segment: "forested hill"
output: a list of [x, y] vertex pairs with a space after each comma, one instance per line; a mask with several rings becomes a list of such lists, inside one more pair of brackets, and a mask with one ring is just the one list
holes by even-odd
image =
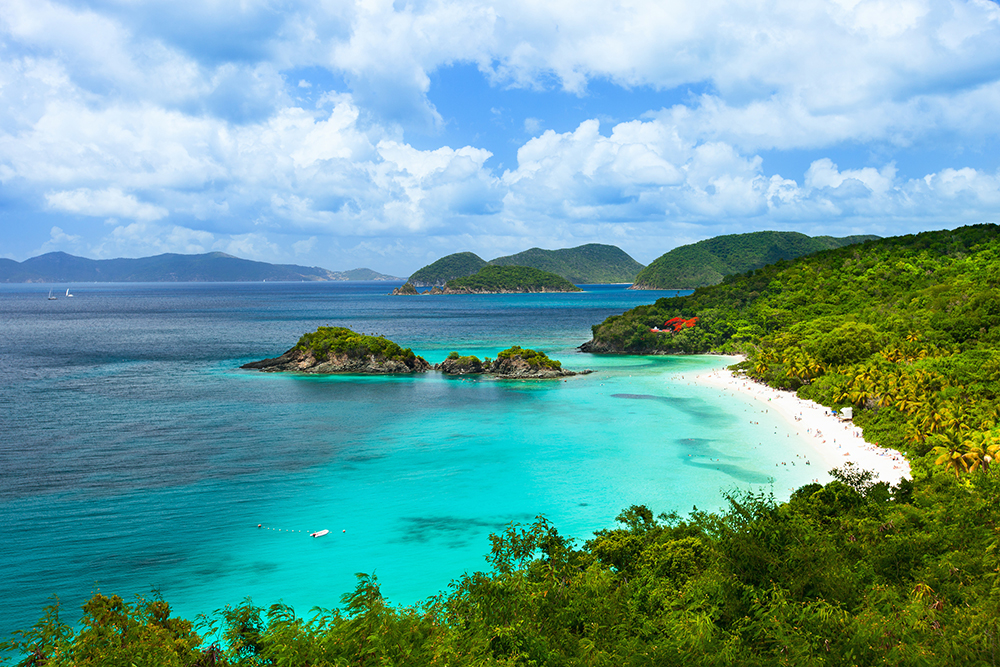
[[488, 263], [473, 252], [461, 252], [448, 255], [422, 268], [410, 276], [406, 281], [417, 287], [425, 287], [442, 286], [450, 280], [475, 274]]
[[673, 249], [655, 260], [637, 275], [633, 289], [690, 289], [717, 284], [727, 275], [742, 273], [785, 259], [791, 259], [823, 250], [836, 248], [879, 238], [875, 236], [851, 236], [840, 238], [827, 236], [811, 237], [795, 232], [762, 231], [744, 234], [720, 236]]
[[555, 250], [544, 250], [536, 247], [514, 255], [499, 257], [488, 262], [471, 252], [455, 253], [442, 258], [412, 274], [407, 281], [418, 287], [441, 286], [450, 280], [475, 274], [486, 265], [505, 266], [523, 266], [553, 273], [575, 284], [620, 283], [631, 283], [643, 266], [618, 247], [600, 244], [588, 244], [579, 247]]
[[53, 252], [20, 262], [7, 261], [0, 263], [0, 282], [66, 283], [71, 282], [215, 282], [284, 281], [399, 280], [394, 277], [363, 268], [342, 272], [331, 271], [318, 267], [306, 267], [294, 265], [278, 265], [238, 258], [219, 252], [189, 255], [168, 253], [150, 257], [96, 260], [79, 257], [60, 252]]
[[513, 265], [530, 267], [557, 274], [575, 284], [626, 283], [633, 282], [643, 266], [622, 250], [616, 246], [599, 244], [588, 244], [579, 247], [556, 250], [546, 250], [534, 248], [514, 255], [499, 257], [490, 261], [492, 265], [506, 266]]
[[519, 266], [496, 266], [488, 265], [473, 275], [450, 280], [444, 287], [445, 294], [523, 293], [568, 292], [578, 292], [582, 290], [557, 274], [529, 267]]

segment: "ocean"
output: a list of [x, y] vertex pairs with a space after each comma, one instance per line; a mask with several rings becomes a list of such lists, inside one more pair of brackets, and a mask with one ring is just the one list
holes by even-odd
[[[578, 352], [593, 323], [674, 292], [624, 290], [624, 286], [586, 286], [582, 294], [390, 297], [391, 283], [338, 283], [228, 283], [84, 284], [55, 286], [58, 300], [47, 300], [50, 285], [0, 285], [0, 600], [0, 638], [32, 625], [57, 595], [66, 620], [76, 621], [80, 605], [96, 591], [129, 597], [158, 591], [181, 617], [191, 618], [249, 598], [263, 607], [282, 600], [304, 615], [314, 606], [337, 607], [360, 571], [377, 575], [383, 595], [396, 604], [413, 604], [445, 590], [461, 573], [485, 569], [489, 534], [544, 514], [565, 535], [584, 541], [634, 503], [660, 512], [721, 509], [729, 492], [767, 490], [780, 497], [826, 472], [800, 464], [814, 450], [772, 411], [690, 382], [692, 375], [725, 365], [720, 357], [599, 357]], [[542, 350], [571, 370], [594, 369], [594, 373], [558, 381], [508, 381], [429, 374], [389, 377], [266, 374], [238, 369], [245, 362], [279, 355], [322, 324], [383, 335], [436, 363], [453, 351], [485, 357], [514, 344]]]

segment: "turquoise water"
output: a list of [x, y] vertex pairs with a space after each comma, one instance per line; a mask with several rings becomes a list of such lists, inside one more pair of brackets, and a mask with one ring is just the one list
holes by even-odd
[[[251, 284], [247, 285], [73, 285], [74, 300], [47, 301], [48, 286], [0, 286], [0, 402], [3, 433], [0, 455], [0, 593], [6, 604], [0, 634], [32, 624], [51, 594], [75, 608], [97, 589], [127, 596], [157, 588], [180, 615], [190, 617], [250, 597], [263, 606], [281, 600], [304, 613], [314, 606], [336, 606], [359, 572], [375, 572], [389, 600], [410, 604], [438, 592], [463, 572], [485, 568], [489, 534], [544, 513], [565, 534], [584, 540], [632, 503], [680, 513], [722, 506], [725, 492], [750, 488], [772, 490], [778, 497], [820, 475], [818, 469], [774, 465], [812, 452], [789, 425], [753, 405], [689, 383], [692, 375], [724, 364], [716, 357], [597, 357], [577, 352], [594, 322], [665, 294], [594, 286], [583, 294], [390, 298], [385, 284]], [[240, 371], [240, 363], [282, 353], [304, 332], [330, 323], [386, 335], [435, 363], [454, 350], [490, 357], [511, 344], [540, 348], [571, 369], [592, 368], [595, 373], [559, 381], [532, 382], [443, 377], [435, 373], [405, 377], [309, 377]], [[307, 534], [322, 528], [331, 534], [315, 540]]]

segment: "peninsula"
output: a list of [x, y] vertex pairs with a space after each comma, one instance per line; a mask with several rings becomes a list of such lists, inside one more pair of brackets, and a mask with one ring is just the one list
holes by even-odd
[[344, 373], [382, 374], [414, 373], [430, 370], [431, 366], [426, 360], [414, 354], [410, 348], [403, 349], [397, 344], [383, 337], [360, 334], [344, 327], [319, 327], [316, 332], [303, 335], [295, 346], [279, 357], [244, 364], [241, 368], [266, 372], [297, 372], [319, 374]]

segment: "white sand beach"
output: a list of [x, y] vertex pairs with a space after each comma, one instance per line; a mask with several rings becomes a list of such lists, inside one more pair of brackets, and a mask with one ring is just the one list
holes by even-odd
[[[909, 464], [900, 452], [879, 447], [865, 441], [861, 434], [861, 429], [848, 422], [843, 421], [829, 409], [814, 402], [800, 399], [794, 392], [774, 389], [745, 377], [740, 377], [725, 368], [693, 377], [698, 384], [715, 387], [727, 392], [737, 392], [767, 404], [767, 408], [773, 408], [793, 425], [800, 437], [804, 437], [823, 459], [823, 471], [841, 467], [851, 461], [857, 468], [873, 471], [879, 480], [894, 485], [901, 479], [911, 477]], [[741, 358], [733, 357], [732, 363], [737, 363]]]

